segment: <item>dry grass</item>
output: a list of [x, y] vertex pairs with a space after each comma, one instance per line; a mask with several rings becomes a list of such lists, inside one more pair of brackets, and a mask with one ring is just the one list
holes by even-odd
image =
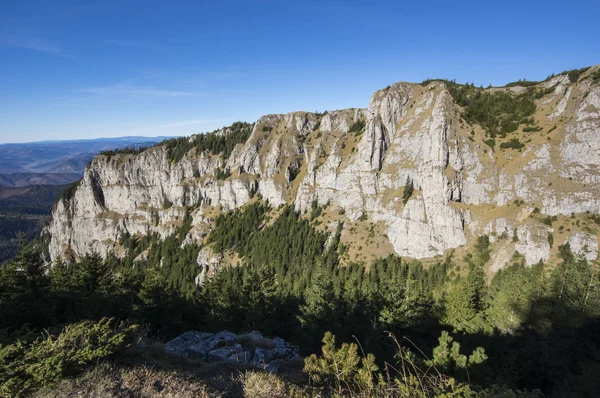
[[267, 349], [271, 349], [275, 347], [275, 343], [270, 339], [262, 337], [252, 334], [246, 334], [237, 336], [237, 343], [241, 344], [245, 349], [250, 349], [252, 350], [258, 348]]
[[209, 388], [201, 382], [177, 373], [161, 370], [157, 370], [144, 365], [128, 369], [120, 369], [112, 364], [104, 363], [93, 368], [76, 378], [63, 380], [54, 386], [44, 388], [35, 393], [32, 397], [41, 398], [56, 398], [79, 397], [104, 398], [139, 397], [190, 398], [194, 397], [203, 398], [224, 396], [221, 393]]
[[245, 398], [281, 398], [290, 396], [290, 390], [287, 384], [277, 376], [272, 374], [259, 372], [248, 372], [241, 376], [240, 379], [243, 385], [243, 390]]

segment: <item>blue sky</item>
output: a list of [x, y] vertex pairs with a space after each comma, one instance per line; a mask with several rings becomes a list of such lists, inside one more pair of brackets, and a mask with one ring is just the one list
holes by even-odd
[[253, 121], [264, 114], [305, 110], [309, 111], [367, 106], [370, 93], [396, 81], [417, 81], [438, 76], [487, 85], [499, 85], [522, 78], [541, 79], [554, 72], [600, 63], [600, 3], [596, 1], [452, 1], [287, 1], [283, 0], [241, 1], [55, 1], [3, 0], [0, 9], [0, 142], [15, 142], [137, 135], [183, 135], [212, 130], [237, 120]]

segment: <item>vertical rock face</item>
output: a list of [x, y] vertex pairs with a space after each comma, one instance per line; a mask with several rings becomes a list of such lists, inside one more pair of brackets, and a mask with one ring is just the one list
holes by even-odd
[[[321, 114], [303, 112], [264, 116], [257, 121], [249, 138], [234, 148], [228, 159], [193, 148], [177, 161], [172, 161], [167, 146], [157, 146], [136, 155], [99, 156], [87, 167], [84, 177], [72, 197], [58, 202], [48, 228], [50, 258], [76, 257], [93, 250], [105, 255], [117, 248], [120, 234], [172, 233], [190, 207], [194, 225], [186, 242], [200, 240], [209, 232], [214, 214], [243, 206], [257, 194], [275, 206], [293, 202], [298, 211], [305, 212], [314, 204], [337, 206], [344, 210], [344, 219], [350, 224], [359, 219], [382, 224], [387, 238], [398, 255], [415, 258], [429, 258], [468, 244], [483, 233], [514, 240], [502, 245], [503, 255], [492, 256], [499, 261], [509, 261], [512, 249], [520, 252], [529, 264], [548, 259], [552, 250], [548, 235], [555, 232], [557, 244], [562, 244], [567, 238], [541, 222], [542, 217], [600, 212], [600, 85], [590, 77], [600, 69], [594, 66], [576, 83], [561, 75], [538, 84], [544, 95], [536, 100], [535, 122], [541, 127], [535, 133], [516, 132], [527, 145], [521, 150], [490, 148], [485, 142], [486, 137], [480, 126], [467, 124], [461, 116], [463, 109], [457, 105], [443, 82], [433, 82], [425, 86], [399, 82], [372, 95], [368, 108], [342, 110]], [[571, 246], [597, 247], [597, 237], [591, 232], [584, 237], [572, 234]], [[407, 200], [403, 200], [404, 189], [410, 179], [415, 189]], [[232, 174], [225, 179], [219, 178], [219, 170], [229, 170]], [[214, 134], [227, 135], [227, 129]]]

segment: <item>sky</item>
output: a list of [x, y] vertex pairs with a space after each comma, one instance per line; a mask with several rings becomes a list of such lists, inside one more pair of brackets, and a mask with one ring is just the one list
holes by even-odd
[[531, 0], [487, 2], [483, 1], [299, 1], [285, 0], [201, 1], [121, 1], [2, 0], [0, 6], [0, 143], [127, 136], [187, 135], [214, 130], [238, 120], [252, 122], [265, 114], [367, 107], [370, 94], [396, 81], [418, 81], [438, 77], [484, 85], [502, 85], [518, 79], [541, 80], [553, 73], [600, 63], [600, 1], [545, 1]]

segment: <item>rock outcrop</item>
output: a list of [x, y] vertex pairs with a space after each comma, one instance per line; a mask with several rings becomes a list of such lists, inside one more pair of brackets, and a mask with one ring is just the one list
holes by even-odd
[[196, 331], [189, 331], [166, 343], [165, 350], [174, 355], [189, 359], [203, 360], [209, 362], [231, 361], [248, 365], [253, 367], [262, 368], [272, 372], [276, 371], [282, 365], [300, 358], [295, 347], [280, 338], [269, 339], [262, 336], [261, 332], [255, 331], [240, 336], [228, 331], [222, 331], [215, 334]]
[[[368, 108], [333, 111], [323, 114], [296, 112], [284, 115], [267, 115], [258, 120], [246, 142], [235, 147], [228, 159], [192, 149], [177, 161], [172, 161], [168, 147], [157, 146], [136, 155], [97, 156], [86, 169], [84, 177], [72, 197], [58, 202], [45, 232], [49, 237], [49, 255], [52, 261], [59, 257], [77, 257], [93, 250], [104, 256], [118, 248], [118, 237], [124, 233], [169, 235], [181, 223], [187, 209], [192, 208], [193, 227], [185, 241], [201, 241], [210, 230], [215, 212], [239, 208], [258, 194], [273, 205], [293, 203], [298, 211], [307, 212], [313, 203], [336, 206], [344, 210], [346, 225], [363, 218], [383, 225], [386, 237], [397, 254], [413, 258], [430, 258], [469, 244], [483, 233], [506, 238], [512, 243], [502, 245], [503, 255], [494, 257], [501, 263], [515, 250], [524, 255], [528, 264], [548, 260], [553, 252], [547, 234], [554, 233], [555, 246], [567, 241], [568, 236], [541, 222], [541, 218], [555, 216], [559, 223], [562, 217], [600, 213], [600, 84], [588, 77], [600, 70], [598, 66], [589, 69], [578, 82], [570, 82], [568, 75], [559, 75], [538, 85], [545, 95], [535, 100], [537, 111], [533, 117], [540, 130], [522, 133], [525, 147], [519, 150], [487, 146], [485, 133], [480, 126], [467, 124], [460, 115], [462, 111], [443, 82], [433, 82], [425, 86], [408, 83], [397, 83], [372, 95]], [[584, 255], [592, 262], [597, 255], [598, 237], [589, 231], [584, 240], [579, 234], [569, 239], [574, 249], [583, 245], [591, 249]], [[199, 259], [201, 283], [209, 269], [217, 267], [221, 259], [211, 253], [206, 253]], [[402, 193], [409, 179], [416, 189], [405, 204]], [[232, 174], [224, 179], [218, 178], [218, 170], [229, 170]]]

